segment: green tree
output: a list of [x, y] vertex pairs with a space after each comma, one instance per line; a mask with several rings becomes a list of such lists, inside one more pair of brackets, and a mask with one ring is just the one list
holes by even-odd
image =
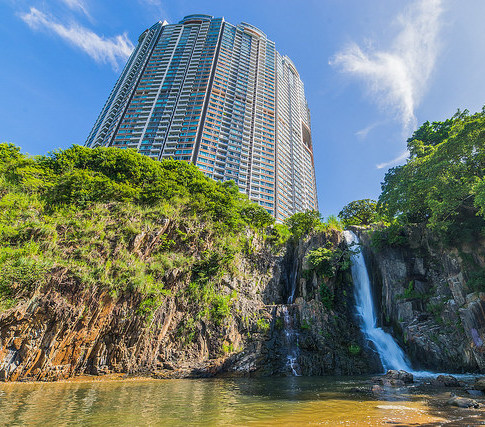
[[298, 239], [307, 235], [314, 230], [317, 225], [321, 224], [322, 220], [319, 212], [315, 210], [308, 210], [308, 211], [296, 213], [284, 221], [290, 232], [296, 239]]
[[369, 199], [362, 199], [360, 200], [353, 201], [348, 204], [339, 212], [338, 217], [347, 225], [368, 225], [375, 221], [377, 216], [376, 208], [377, 204], [375, 200]]
[[485, 107], [481, 112], [471, 115], [467, 111], [459, 112], [445, 122], [434, 122], [431, 126], [428, 121], [416, 131], [408, 141], [410, 156], [405, 164], [388, 170], [382, 185], [382, 192], [379, 198], [379, 209], [386, 209], [392, 216], [396, 216], [404, 223], [426, 223], [428, 227], [445, 232], [456, 232], [469, 226], [473, 228], [479, 223], [483, 225], [482, 218], [477, 222], [477, 214], [484, 216], [485, 209], [485, 186], [483, 182], [485, 175]]

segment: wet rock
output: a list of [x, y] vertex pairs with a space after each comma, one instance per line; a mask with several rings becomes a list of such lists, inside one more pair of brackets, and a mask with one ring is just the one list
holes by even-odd
[[460, 387], [460, 383], [457, 378], [451, 375], [440, 375], [431, 381], [431, 384], [436, 386], [451, 387]]
[[447, 405], [454, 406], [462, 408], [478, 408], [480, 407], [479, 403], [475, 400], [468, 398], [459, 397], [455, 395], [452, 392], [451, 397], [447, 402]]
[[474, 384], [474, 388], [475, 390], [479, 390], [483, 392], [485, 392], [485, 377], [479, 377], [481, 378], [477, 378]]
[[390, 370], [383, 376], [377, 377], [373, 377], [372, 380], [375, 383], [382, 386], [389, 387], [402, 387], [408, 384], [413, 382], [413, 378], [412, 374], [405, 372], [407, 371], [402, 371]]
[[403, 370], [388, 370], [385, 376], [386, 379], [393, 380], [399, 380], [406, 384], [413, 383], [414, 379], [413, 374], [410, 373]]
[[483, 396], [484, 394], [485, 393], [479, 390], [467, 389], [466, 391], [469, 395], [477, 397], [478, 396]]
[[350, 394], [351, 393], [355, 393], [362, 394], [370, 392], [368, 387], [353, 387], [349, 389]]
[[384, 392], [384, 390], [381, 386], [377, 385], [373, 385], [371, 389], [371, 392], [375, 394], [380, 394]]
[[441, 248], [437, 250], [435, 235], [422, 227], [417, 226], [401, 229], [402, 245], [390, 244], [378, 249], [372, 245], [372, 232], [362, 230], [358, 232], [376, 294], [376, 300], [380, 303], [381, 323], [385, 326], [392, 326], [400, 345], [412, 361], [426, 369], [444, 372], [451, 370], [455, 372], [476, 372], [485, 373], [485, 295], [476, 292], [470, 293], [470, 289], [467, 285], [467, 277], [470, 272], [465, 255], [473, 258], [478, 268], [485, 269], [485, 257], [478, 255], [485, 252], [485, 238], [478, 236], [472, 243], [460, 244], [453, 248]]

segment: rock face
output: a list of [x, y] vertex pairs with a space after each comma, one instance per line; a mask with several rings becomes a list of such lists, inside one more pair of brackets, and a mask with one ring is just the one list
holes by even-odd
[[371, 244], [371, 232], [356, 228], [364, 248], [364, 253], [376, 291], [376, 295], [380, 308], [380, 324], [392, 330], [393, 334], [410, 358], [414, 368], [445, 372], [485, 372], [485, 293], [475, 292], [468, 283], [470, 279], [470, 263], [484, 269], [485, 241], [477, 241], [472, 245], [463, 245], [459, 248], [449, 249], [438, 246], [426, 231], [418, 228], [406, 230], [399, 244], [385, 245], [378, 249]]
[[[373, 352], [368, 349], [355, 319], [351, 276], [343, 271], [330, 280], [309, 273], [306, 257], [309, 251], [330, 243], [336, 247], [344, 245], [339, 232], [316, 234], [288, 247], [276, 255], [261, 242], [253, 241], [254, 248], [246, 259], [235, 260], [238, 276], [227, 275], [222, 295], [237, 294], [230, 304], [230, 314], [217, 322], [199, 315], [186, 292], [189, 279], [175, 270], [171, 271], [164, 285], [167, 294], [148, 315], [140, 309], [141, 296], [135, 293], [111, 295], [108, 290], [85, 286], [62, 267], [53, 271], [49, 283], [37, 289], [32, 296], [0, 314], [0, 380], [59, 380], [82, 374], [99, 375], [114, 373], [150, 375], [158, 378], [227, 375], [292, 375], [357, 374], [380, 371], [380, 365]], [[323, 282], [335, 301], [330, 308], [322, 303], [319, 290]]]

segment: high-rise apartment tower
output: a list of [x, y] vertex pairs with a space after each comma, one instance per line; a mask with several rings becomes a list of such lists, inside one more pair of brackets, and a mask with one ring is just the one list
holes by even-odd
[[288, 57], [279, 55], [274, 45], [259, 28], [243, 23], [235, 26], [220, 18], [204, 15], [191, 15], [172, 25], [161, 21], [141, 34], [137, 45], [100, 114], [86, 142], [88, 147], [107, 146], [136, 149], [141, 153], [156, 159], [171, 158], [193, 162], [208, 176], [219, 181], [233, 180], [242, 192], [264, 207], [278, 220], [282, 220], [296, 212], [317, 208], [316, 188], [309, 111], [305, 97], [303, 84], [294, 65]]

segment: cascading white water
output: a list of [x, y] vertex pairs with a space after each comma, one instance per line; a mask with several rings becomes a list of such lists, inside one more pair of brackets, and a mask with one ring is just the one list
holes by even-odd
[[296, 256], [294, 261], [293, 264], [292, 269], [289, 275], [289, 283], [290, 287], [288, 301], [287, 299], [287, 304], [291, 304], [295, 301], [294, 300], [296, 289], [297, 276], [298, 268], [298, 257]]
[[296, 376], [300, 376], [299, 372], [300, 368], [297, 361], [298, 355], [298, 335], [293, 326], [293, 321], [291, 317], [287, 306], [283, 304], [282, 308], [284, 325], [285, 338], [285, 342], [288, 352], [287, 357], [287, 361], [286, 365], [292, 375]]
[[[373, 299], [371, 285], [363, 255], [360, 250], [359, 252], [351, 256], [352, 265], [351, 269], [354, 286], [354, 292], [356, 303], [356, 310], [361, 322], [361, 328], [366, 338], [373, 342], [377, 351], [384, 369], [385, 370], [391, 369], [404, 370], [409, 372], [413, 371], [403, 351], [390, 334], [386, 333], [383, 329], [377, 326], [377, 321]], [[358, 238], [352, 231], [344, 231], [344, 237], [348, 245], [356, 244], [360, 243]]]

